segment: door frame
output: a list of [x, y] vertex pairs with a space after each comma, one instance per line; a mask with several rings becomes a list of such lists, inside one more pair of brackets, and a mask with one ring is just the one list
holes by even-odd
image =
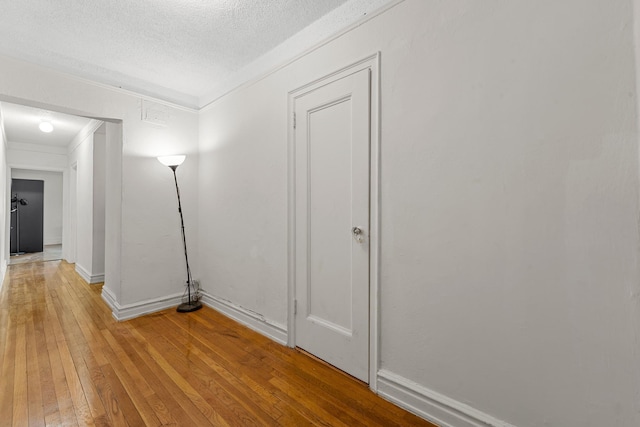
[[[77, 171], [78, 165], [76, 160], [68, 167], [69, 173], [68, 181], [66, 184], [68, 191], [68, 195], [65, 206], [66, 212], [64, 217], [68, 226], [68, 228], [65, 234], [63, 234], [63, 257], [67, 262], [75, 264], [77, 257], [77, 206], [78, 202], [77, 197]], [[64, 247], [65, 241], [68, 247]]]
[[369, 274], [369, 388], [377, 392], [377, 373], [379, 365], [379, 324], [380, 234], [380, 108], [380, 64], [381, 56], [379, 52], [288, 92], [288, 242], [287, 249], [288, 271], [287, 345], [295, 348], [295, 275], [296, 248], [295, 243], [295, 225], [296, 221], [295, 210], [296, 201], [295, 196], [295, 153], [294, 108], [296, 99], [318, 88], [336, 80], [366, 69], [370, 70], [371, 75], [370, 144], [370, 154], [369, 183], [370, 187]]

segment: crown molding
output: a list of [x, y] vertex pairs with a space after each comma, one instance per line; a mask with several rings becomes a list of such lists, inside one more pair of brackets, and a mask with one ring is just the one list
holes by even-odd
[[[290, 38], [272, 50], [241, 69], [234, 75], [237, 77], [227, 80], [201, 99], [200, 112], [205, 112], [217, 102], [226, 96], [236, 91], [250, 86], [264, 79], [360, 26], [405, 1], [405, 0], [353, 0], [336, 9]], [[332, 28], [324, 30], [324, 34], [318, 37], [319, 27], [325, 27], [331, 15], [343, 13], [346, 7], [350, 8], [352, 14], [346, 17]], [[353, 15], [355, 10], [364, 11], [362, 15]]]

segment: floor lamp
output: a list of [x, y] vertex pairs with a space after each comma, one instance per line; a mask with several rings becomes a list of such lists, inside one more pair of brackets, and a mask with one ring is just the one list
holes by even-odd
[[11, 203], [16, 203], [16, 207], [11, 209], [10, 213], [16, 213], [16, 252], [9, 255], [21, 255], [25, 253], [20, 251], [20, 208], [21, 204], [23, 206], [28, 205], [28, 201], [23, 198], [19, 200], [17, 192], [11, 199]]
[[170, 168], [173, 172], [178, 202], [178, 210], [180, 215], [182, 239], [183, 243], [187, 274], [186, 287], [187, 300], [177, 307], [177, 312], [192, 312], [198, 310], [202, 307], [198, 293], [191, 275], [191, 271], [189, 266], [186, 241], [184, 223], [181, 205], [180, 194], [176, 173], [177, 167], [183, 163], [186, 157], [185, 155], [177, 155], [173, 156], [162, 156], [157, 158], [161, 163]]

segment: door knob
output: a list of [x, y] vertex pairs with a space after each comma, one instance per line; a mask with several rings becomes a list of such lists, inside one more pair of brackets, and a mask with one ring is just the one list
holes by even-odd
[[352, 234], [353, 234], [355, 239], [360, 243], [362, 243], [364, 239], [364, 234], [363, 230], [359, 227], [358, 228], [357, 226], [352, 228]]

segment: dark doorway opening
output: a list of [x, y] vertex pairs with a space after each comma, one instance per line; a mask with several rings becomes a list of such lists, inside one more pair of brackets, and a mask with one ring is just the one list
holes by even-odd
[[11, 198], [11, 219], [10, 242], [10, 251], [11, 255], [16, 255], [24, 253], [43, 252], [43, 232], [44, 186], [44, 181], [40, 180], [16, 179], [12, 179]]

